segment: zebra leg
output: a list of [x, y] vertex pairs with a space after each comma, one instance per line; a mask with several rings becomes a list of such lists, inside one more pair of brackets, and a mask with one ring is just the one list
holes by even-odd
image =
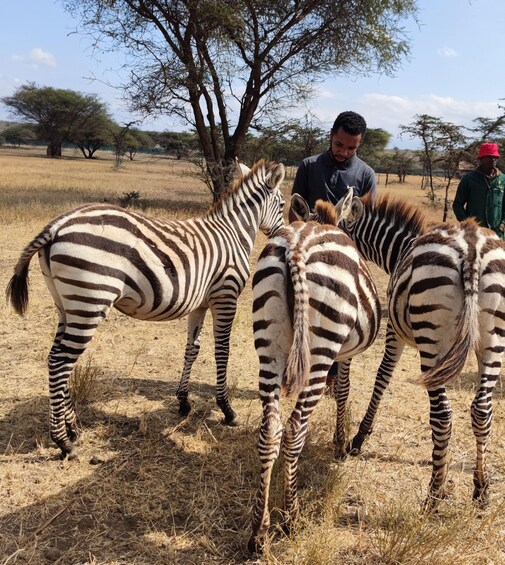
[[492, 397], [497, 378], [498, 378], [501, 366], [501, 362], [493, 358], [486, 362], [479, 358], [480, 386], [471, 405], [471, 415], [472, 427], [476, 442], [477, 449], [476, 464], [473, 477], [474, 489], [472, 498], [482, 507], [486, 507], [489, 501], [489, 475], [487, 470], [486, 459], [487, 444], [491, 430], [493, 414], [492, 401]]
[[188, 317], [188, 324], [187, 341], [185, 351], [183, 371], [176, 394], [179, 404], [179, 414], [184, 417], [188, 415], [191, 409], [191, 405], [188, 399], [189, 380], [192, 366], [199, 353], [200, 347], [200, 335], [203, 325], [207, 308], [199, 308], [190, 313]]
[[263, 416], [259, 434], [258, 449], [261, 465], [261, 477], [260, 486], [257, 492], [252, 513], [252, 533], [247, 545], [249, 553], [258, 553], [262, 551], [265, 536], [270, 525], [269, 507], [268, 503], [272, 472], [273, 466], [279, 455], [283, 429], [279, 413], [279, 389], [277, 388], [273, 399], [268, 398], [263, 401]]
[[452, 409], [444, 386], [434, 390], [428, 390], [430, 405], [430, 424], [432, 431], [433, 450], [432, 451], [432, 474], [430, 482], [428, 495], [423, 505], [423, 511], [428, 512], [436, 508], [439, 502], [445, 497], [444, 486], [447, 473], [447, 454], [452, 428]]
[[298, 513], [297, 480], [297, 472], [298, 460], [304, 445], [308, 429], [308, 418], [324, 393], [326, 376], [329, 367], [327, 365], [325, 370], [318, 380], [311, 378], [312, 387], [307, 387], [300, 393], [295, 407], [286, 424], [282, 445], [285, 464], [284, 471], [284, 509], [285, 513], [284, 524], [284, 529], [287, 533]]
[[[72, 442], [75, 442], [79, 436], [79, 431], [77, 423], [77, 419], [70, 392], [69, 387], [67, 387], [65, 393], [64, 406], [65, 404], [64, 411], [65, 425], [68, 439]], [[65, 332], [66, 324], [66, 319], [65, 314], [62, 310], [58, 309], [59, 319], [56, 334], [54, 339], [52, 351], [58, 347]]]
[[349, 454], [354, 456], [359, 454], [366, 438], [372, 433], [374, 420], [383, 395], [389, 384], [395, 368], [404, 350], [405, 344], [396, 334], [388, 321], [386, 337], [385, 351], [375, 379], [374, 387], [371, 399], [367, 408], [365, 415], [361, 421], [358, 431], [351, 441], [348, 447]]
[[345, 418], [346, 408], [349, 392], [349, 375], [351, 359], [338, 362], [338, 374], [336, 379], [333, 379], [333, 395], [336, 401], [336, 427], [333, 439], [335, 454], [335, 459], [340, 460], [344, 460], [347, 454], [346, 449], [346, 439]]
[[227, 376], [227, 368], [229, 356], [230, 337], [232, 326], [236, 311], [237, 305], [236, 298], [230, 296], [223, 299], [214, 301], [211, 307], [213, 315], [213, 325], [215, 345], [215, 357], [217, 373], [216, 390], [216, 400], [217, 404], [224, 414], [223, 424], [231, 426], [239, 425], [236, 413], [231, 407], [228, 397]]
[[72, 371], [80, 356], [84, 352], [100, 321], [106, 316], [106, 312], [86, 313], [86, 317], [64, 315], [60, 312], [60, 317], [57, 331], [54, 342], [48, 357], [50, 408], [50, 437], [61, 450], [61, 457], [76, 458], [73, 441], [79, 436], [76, 414], [71, 399], [68, 383]]

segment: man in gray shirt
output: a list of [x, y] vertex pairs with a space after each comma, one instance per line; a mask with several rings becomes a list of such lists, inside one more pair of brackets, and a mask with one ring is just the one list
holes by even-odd
[[[354, 195], [361, 196], [369, 192], [375, 194], [376, 190], [375, 172], [370, 166], [356, 156], [356, 152], [366, 132], [366, 122], [362, 116], [352, 111], [347, 111], [339, 114], [334, 123], [330, 133], [330, 148], [324, 153], [304, 159], [298, 168], [292, 190], [292, 194], [296, 193], [301, 195], [312, 209], [317, 199], [327, 200], [335, 204], [347, 193], [349, 186], [354, 188]], [[296, 219], [290, 210], [290, 221]]]
[[[304, 159], [298, 168], [292, 190], [292, 194], [300, 194], [307, 202], [312, 210], [317, 199], [321, 199], [329, 201], [335, 204], [347, 193], [349, 187], [353, 187], [353, 193], [357, 196], [362, 196], [367, 193], [376, 194], [376, 182], [374, 170], [356, 155], [357, 150], [366, 133], [366, 122], [362, 116], [352, 111], [346, 111], [339, 114], [334, 123], [330, 133], [330, 148], [324, 153]], [[327, 384], [330, 389], [338, 371], [338, 363], [334, 362], [330, 369], [327, 378]], [[296, 220], [294, 214], [290, 209], [289, 214], [289, 222]]]

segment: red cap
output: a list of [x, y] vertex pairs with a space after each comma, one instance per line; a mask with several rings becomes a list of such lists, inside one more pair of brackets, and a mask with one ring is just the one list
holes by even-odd
[[484, 143], [480, 145], [479, 152], [477, 158], [479, 159], [487, 156], [499, 158], [500, 157], [498, 147], [499, 146], [495, 143]]

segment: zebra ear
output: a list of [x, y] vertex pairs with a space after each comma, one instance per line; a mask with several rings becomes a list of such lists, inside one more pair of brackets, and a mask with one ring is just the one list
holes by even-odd
[[347, 194], [339, 201], [335, 207], [339, 221], [343, 221], [345, 225], [351, 225], [361, 217], [364, 209], [363, 204], [360, 198], [352, 196], [352, 188], [350, 188]]
[[348, 187], [348, 190], [345, 196], [340, 199], [335, 206], [335, 209], [338, 219], [346, 219], [350, 211], [351, 203], [353, 196], [353, 187]]
[[269, 188], [273, 190], [273, 189], [278, 188], [284, 179], [285, 173], [285, 169], [283, 164], [279, 163], [266, 175], [265, 180], [266, 184]]
[[292, 195], [291, 201], [290, 208], [297, 220], [308, 221], [310, 216], [310, 208], [308, 204], [304, 198], [300, 195], [296, 193]]
[[238, 173], [239, 177], [243, 177], [247, 175], [249, 173], [251, 169], [244, 164], [239, 161], [238, 157], [235, 157], [235, 162], [236, 172]]

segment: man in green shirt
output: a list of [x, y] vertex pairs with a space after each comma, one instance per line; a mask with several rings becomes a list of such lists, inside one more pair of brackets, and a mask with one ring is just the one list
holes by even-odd
[[480, 224], [493, 230], [503, 239], [505, 239], [505, 214], [504, 205], [505, 175], [498, 170], [496, 165], [499, 155], [498, 145], [494, 143], [482, 143], [478, 155], [479, 165], [475, 170], [463, 176], [458, 186], [453, 204], [453, 210], [457, 219], [461, 221], [473, 215]]

